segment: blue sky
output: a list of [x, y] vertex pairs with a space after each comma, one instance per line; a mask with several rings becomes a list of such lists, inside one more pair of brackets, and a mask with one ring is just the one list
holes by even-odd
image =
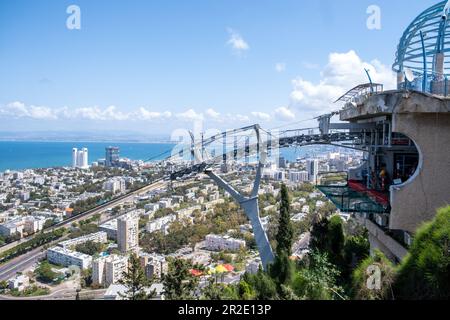
[[[192, 126], [192, 119], [204, 119], [207, 127], [228, 128], [259, 122], [269, 128], [309, 118], [334, 108], [330, 101], [359, 81], [364, 81], [363, 66], [369, 66], [375, 79], [391, 84], [393, 76], [390, 71], [398, 41], [403, 31], [415, 16], [438, 1], [376, 0], [278, 0], [176, 0], [71, 0], [0, 0], [0, 112], [2, 131], [33, 130], [129, 130], [150, 133], [169, 133], [175, 128]], [[370, 30], [366, 27], [367, 7], [375, 4], [381, 8], [381, 30]], [[66, 29], [67, 7], [74, 4], [81, 8], [81, 30]]]

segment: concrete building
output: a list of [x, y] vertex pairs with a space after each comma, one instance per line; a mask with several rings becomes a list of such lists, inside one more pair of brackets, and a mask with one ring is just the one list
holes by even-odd
[[309, 180], [309, 175], [307, 171], [290, 171], [289, 174], [289, 181], [293, 182], [294, 183], [300, 183], [305, 182]]
[[126, 253], [132, 250], [136, 250], [138, 248], [139, 232], [139, 215], [134, 212], [130, 213], [117, 219], [117, 241], [119, 249], [122, 253]]
[[152, 254], [141, 254], [140, 257], [141, 266], [144, 268], [147, 278], [151, 279], [154, 278], [161, 278], [162, 274], [166, 273], [168, 269], [168, 264], [164, 256], [160, 255]]
[[149, 221], [146, 226], [146, 230], [148, 233], [152, 233], [156, 231], [164, 231], [166, 227], [168, 227], [169, 226], [171, 222], [175, 221], [177, 218], [175, 214], [170, 214], [172, 215], [165, 216], [152, 221]]
[[[425, 45], [423, 55], [415, 57], [411, 54], [422, 39], [423, 34], [434, 31], [444, 34], [449, 33], [450, 25], [441, 22], [446, 3], [443, 1], [419, 15], [408, 27], [401, 38], [393, 67], [398, 77], [398, 90], [383, 91], [383, 85], [370, 83], [358, 85], [339, 99], [345, 105], [339, 113], [340, 120], [345, 122], [350, 134], [357, 136], [355, 146], [365, 152], [365, 161], [360, 167], [348, 170], [349, 180], [347, 186], [323, 186], [319, 188], [336, 204], [341, 213], [356, 215], [369, 232], [369, 239], [372, 251], [377, 247], [394, 261], [399, 261], [406, 256], [411, 239], [419, 226], [435, 217], [437, 209], [450, 204], [450, 92], [447, 79], [450, 75], [447, 58], [441, 50], [432, 37], [423, 39]], [[331, 124], [328, 119], [320, 124], [322, 133], [328, 133], [329, 128], [336, 128], [339, 124]], [[423, 59], [434, 61], [433, 69], [427, 70]], [[449, 46], [448, 37], [438, 38], [445, 42], [445, 46]], [[419, 66], [412, 73], [411, 69], [415, 65]]]
[[76, 246], [87, 242], [90, 241], [98, 243], [106, 243], [107, 241], [107, 233], [103, 231], [99, 232], [72, 239], [65, 241], [59, 243], [58, 246], [69, 249]]
[[205, 241], [205, 245], [208, 250], [217, 251], [225, 250], [236, 251], [247, 246], [244, 240], [236, 239], [229, 237], [231, 236], [225, 236], [215, 235], [209, 234], [211, 235], [207, 235]]
[[103, 257], [95, 260], [92, 263], [92, 279], [94, 284], [106, 287], [108, 287], [112, 284], [116, 284], [122, 279], [124, 274], [128, 271], [128, 259], [126, 256], [112, 255], [107, 257]]
[[89, 168], [88, 157], [88, 149], [84, 148], [80, 150], [76, 148], [72, 148], [72, 167], [76, 168], [80, 168], [84, 169]]
[[114, 194], [119, 193], [124, 193], [126, 190], [126, 183], [124, 179], [118, 178], [114, 178], [104, 182], [103, 186], [103, 190], [111, 192]]
[[310, 182], [314, 184], [317, 182], [317, 177], [319, 170], [319, 160], [315, 159], [311, 159], [313, 160], [307, 160], [307, 168], [309, 179]]
[[29, 286], [30, 282], [30, 281], [29, 277], [25, 275], [19, 274], [20, 275], [16, 275], [15, 277], [8, 280], [8, 288], [11, 290], [17, 290], [20, 292], [24, 290]]
[[119, 147], [110, 147], [112, 146], [105, 148], [105, 163], [106, 167], [117, 167], [119, 166], [120, 156], [120, 151]]
[[100, 225], [99, 228], [100, 231], [106, 232], [107, 236], [107, 238], [113, 240], [117, 240], [117, 228], [118, 224], [117, 219], [114, 219]]
[[51, 263], [68, 267], [72, 266], [76, 266], [83, 270], [91, 267], [92, 261], [92, 257], [88, 255], [60, 247], [54, 247], [47, 250], [47, 260]]

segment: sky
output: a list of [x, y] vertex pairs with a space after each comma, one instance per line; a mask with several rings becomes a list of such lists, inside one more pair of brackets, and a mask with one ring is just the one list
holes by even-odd
[[[256, 123], [268, 128], [306, 125], [314, 117], [340, 108], [332, 102], [352, 87], [367, 81], [363, 68], [368, 68], [374, 81], [384, 83], [386, 88], [395, 87], [395, 76], [391, 69], [399, 39], [410, 22], [424, 10], [439, 1], [423, 0], [271, 0], [13, 0], [0, 0], [0, 131], [96, 131], [133, 132], [145, 134], [170, 134], [177, 128], [191, 129], [196, 121], [206, 129], [230, 129]], [[380, 9], [379, 28], [368, 28], [367, 22], [373, 15], [373, 5]], [[73, 11], [67, 11], [72, 4], [80, 9], [79, 20], [73, 20]], [[79, 22], [80, 29], [67, 28], [68, 19], [72, 26]]]

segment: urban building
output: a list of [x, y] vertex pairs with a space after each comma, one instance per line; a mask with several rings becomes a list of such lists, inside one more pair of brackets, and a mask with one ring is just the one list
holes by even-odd
[[84, 169], [89, 168], [88, 157], [88, 149], [86, 148], [79, 150], [77, 148], [73, 148], [72, 151], [72, 167], [76, 168], [80, 168]]
[[96, 233], [90, 234], [80, 237], [61, 242], [57, 245], [61, 247], [69, 249], [76, 246], [90, 241], [98, 243], [106, 243], [107, 241], [107, 233], [103, 231], [101, 231]]
[[209, 234], [211, 235], [207, 235], [205, 241], [205, 245], [207, 250], [218, 251], [223, 250], [236, 251], [242, 248], [246, 248], [246, 244], [244, 240], [236, 239], [233, 238], [229, 236], [224, 236]]
[[124, 273], [128, 272], [128, 259], [126, 256], [112, 255], [107, 257], [103, 257], [95, 260], [92, 263], [92, 280], [95, 285], [100, 285], [108, 288], [111, 284], [115, 284], [119, 282], [123, 277]]
[[51, 263], [58, 265], [65, 266], [65, 267], [76, 266], [83, 270], [91, 267], [92, 261], [92, 257], [88, 255], [61, 247], [54, 247], [47, 250], [47, 260]]
[[310, 182], [314, 184], [317, 182], [317, 178], [319, 170], [319, 160], [317, 159], [310, 159], [312, 160], [307, 160], [307, 168], [309, 179]]
[[120, 158], [120, 151], [119, 147], [110, 147], [112, 146], [105, 148], [105, 166], [108, 167], [117, 167], [119, 166]]
[[118, 218], [117, 223], [117, 240], [119, 248], [122, 253], [126, 253], [132, 250], [136, 250], [138, 248], [139, 226], [139, 215], [134, 212], [132, 212], [124, 216]]
[[126, 192], [126, 183], [124, 179], [118, 178], [114, 178], [104, 182], [103, 186], [103, 190], [108, 191], [113, 193], [113, 194]]
[[21, 274], [19, 274], [14, 277], [8, 280], [8, 288], [11, 290], [17, 290], [20, 292], [24, 290], [29, 286], [30, 282], [30, 280], [28, 276]]

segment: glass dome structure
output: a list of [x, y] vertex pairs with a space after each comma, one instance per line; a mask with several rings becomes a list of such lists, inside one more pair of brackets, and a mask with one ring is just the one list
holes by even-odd
[[[404, 32], [397, 49], [396, 58], [392, 68], [398, 75], [398, 82], [399, 86], [405, 83], [405, 79], [418, 86], [424, 91], [441, 94], [445, 91], [447, 96], [448, 89], [443, 82], [447, 82], [447, 76], [450, 76], [450, 27], [448, 21], [450, 17], [450, 0], [446, 0], [438, 3], [422, 12], [418, 17], [414, 19]], [[440, 92], [431, 92], [434, 90]]]

